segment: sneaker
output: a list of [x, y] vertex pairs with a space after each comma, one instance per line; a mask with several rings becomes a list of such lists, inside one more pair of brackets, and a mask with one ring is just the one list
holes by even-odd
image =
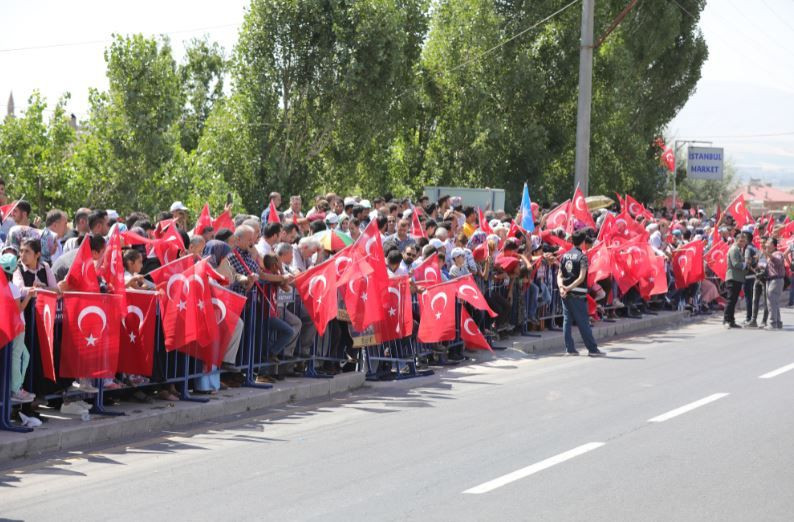
[[91, 384], [91, 379], [84, 378], [79, 380], [75, 383], [73, 383], [73, 387], [77, 389], [82, 392], [91, 393], [97, 393], [98, 389]]
[[35, 398], [35, 394], [32, 393], [20, 388], [19, 390], [11, 395], [11, 401], [14, 403], [20, 404], [24, 403], [28, 403], [32, 402]]
[[117, 382], [113, 380], [108, 380], [103, 384], [104, 390], [116, 390], [122, 388], [122, 385]]
[[87, 410], [90, 410], [93, 406], [94, 405], [90, 404], [83, 400], [72, 401], [79, 405], [83, 408]]
[[616, 297], [613, 301], [613, 307], [616, 308], [622, 308], [625, 306], [621, 300], [617, 298]]
[[607, 354], [597, 349], [588, 352], [588, 356], [593, 357], [597, 357], [606, 356]]
[[746, 327], [751, 328], [758, 328], [758, 325], [756, 321], [750, 321], [745, 324]]
[[68, 403], [63, 403], [60, 409], [61, 413], [69, 415], [76, 415], [81, 416], [85, 413], [88, 413], [88, 409], [83, 407], [79, 402], [72, 402]]
[[566, 354], [566, 356], [578, 356], [581, 354], [577, 351], [567, 351]]

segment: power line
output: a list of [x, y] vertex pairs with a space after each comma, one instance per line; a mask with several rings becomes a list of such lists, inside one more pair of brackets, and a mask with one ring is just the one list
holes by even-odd
[[492, 47], [468, 60], [461, 63], [446, 72], [453, 72], [487, 55], [510, 42], [550, 20], [568, 9], [577, 3], [582, 0], [574, 0], [560, 9], [541, 20], [517, 33], [509, 38], [497, 44]]
[[[71, 47], [103, 44], [107, 43], [107, 39], [95, 40], [76, 42], [68, 42], [53, 44], [45, 44], [45, 45], [0, 49], [0, 53], [7, 53], [36, 50]], [[237, 27], [239, 24], [227, 24], [225, 25], [201, 27], [197, 28], [155, 33], [153, 34], [164, 34], [171, 35], [189, 33], [226, 28]]]

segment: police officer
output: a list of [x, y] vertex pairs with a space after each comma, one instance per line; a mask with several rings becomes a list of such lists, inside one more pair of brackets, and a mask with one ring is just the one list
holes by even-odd
[[760, 252], [753, 244], [753, 239], [754, 225], [748, 225], [742, 229], [742, 233], [749, 236], [744, 252], [746, 272], [745, 273], [745, 280], [743, 286], [745, 296], [746, 312], [746, 316], [745, 325], [749, 325], [753, 320], [752, 316], [756, 276]]
[[587, 258], [580, 248], [586, 237], [586, 230], [579, 230], [572, 235], [572, 242], [574, 247], [563, 255], [561, 259], [561, 265], [557, 278], [557, 282], [563, 305], [563, 324], [565, 347], [568, 355], [580, 355], [575, 348], [572, 333], [572, 320], [576, 323], [590, 356], [601, 356], [605, 354], [599, 350], [591, 330], [587, 309], [587, 281], [588, 263]]

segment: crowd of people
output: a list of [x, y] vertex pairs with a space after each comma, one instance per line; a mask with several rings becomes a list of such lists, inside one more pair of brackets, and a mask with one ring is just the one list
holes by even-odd
[[[570, 201], [544, 209], [534, 204], [513, 214], [502, 209], [480, 209], [464, 205], [459, 197], [443, 196], [439, 200], [398, 198], [388, 194], [371, 200], [330, 193], [316, 197], [308, 206], [295, 194], [285, 206], [279, 193], [272, 193], [262, 215], [235, 214], [231, 201], [215, 220], [194, 208], [194, 214], [179, 201], [155, 216], [135, 211], [123, 216], [114, 210], [79, 208], [71, 216], [56, 208], [34, 218], [30, 202], [6, 197], [5, 183], [0, 179], [0, 206], [5, 210], [0, 227], [0, 264], [18, 308], [1, 313], [23, 314], [40, 289], [60, 294], [76, 289], [69, 275], [84, 241], [89, 241], [91, 256], [98, 267], [113, 233], [122, 234], [124, 282], [128, 289], [154, 290], [158, 287], [150, 274], [169, 261], [168, 253], [151, 245], [170, 228], [180, 242], [177, 255], [206, 259], [229, 290], [245, 297], [258, 290], [267, 293], [274, 310], [267, 319], [273, 342], [268, 351], [275, 365], [256, 377], [262, 383], [303, 375], [319, 326], [301, 303], [278, 297], [293, 294], [298, 278], [356, 241], [368, 228], [377, 229], [389, 278], [408, 276], [412, 294], [422, 294], [432, 285], [472, 275], [479, 284], [494, 316], [480, 321], [488, 340], [562, 321], [567, 354], [578, 355], [570, 330], [577, 325], [590, 356], [602, 355], [590, 331], [591, 322], [610, 316], [638, 317], [662, 308], [690, 310], [695, 314], [723, 309], [725, 325], [737, 329], [736, 304], [744, 293], [747, 327], [781, 329], [780, 305], [785, 286], [789, 286], [788, 306], [794, 305], [794, 287], [790, 286], [794, 225], [787, 219], [768, 216], [749, 218], [736, 207], [715, 214], [704, 209], [651, 210], [626, 197], [612, 206], [582, 209], [578, 191]], [[14, 402], [29, 403], [54, 388], [35, 377], [31, 391], [23, 388], [31, 358], [23, 333], [13, 338], [10, 388]], [[237, 320], [219, 367], [193, 383], [195, 392], [210, 392], [240, 383], [235, 362], [243, 332], [243, 320]], [[341, 325], [328, 330], [330, 348], [341, 362], [326, 361], [324, 370], [330, 373], [352, 369], [356, 360], [347, 326]], [[156, 381], [157, 376], [120, 375], [103, 383], [106, 390]], [[179, 393], [172, 385], [162, 384], [154, 396], [177, 401]], [[89, 378], [68, 385], [89, 393], [97, 389]], [[430, 259], [439, 267], [438, 279], [429, 279], [425, 270]], [[64, 402], [64, 413], [78, 412], [89, 406]], [[113, 291], [112, 284], [98, 276], [100, 292]], [[453, 359], [464, 356], [453, 348], [443, 355]], [[151, 400], [144, 391], [134, 390], [135, 399]], [[414, 316], [422, 316], [422, 306], [415, 306]], [[532, 226], [521, 226], [529, 213]], [[700, 257], [686, 257], [696, 249]]]

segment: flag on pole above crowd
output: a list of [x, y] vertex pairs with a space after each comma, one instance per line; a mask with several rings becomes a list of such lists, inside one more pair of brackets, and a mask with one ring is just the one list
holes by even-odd
[[532, 207], [527, 184], [525, 182], [523, 189], [520, 217], [520, 226], [525, 230], [530, 232], [534, 231], [535, 226], [532, 214]]

